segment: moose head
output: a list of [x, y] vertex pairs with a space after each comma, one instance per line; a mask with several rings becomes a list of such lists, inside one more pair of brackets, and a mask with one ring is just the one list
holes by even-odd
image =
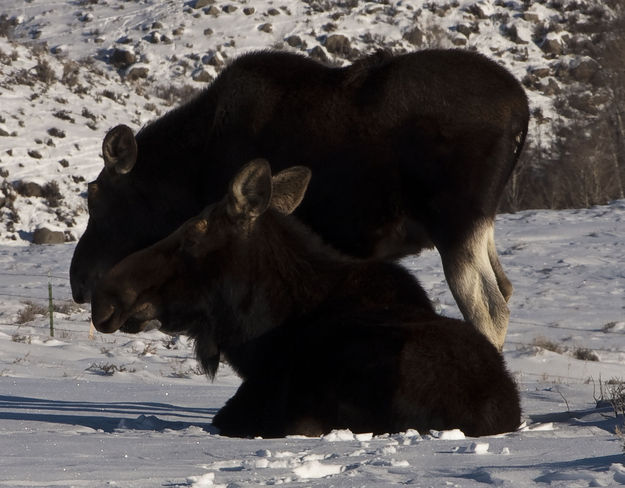
[[[187, 333], [194, 337], [202, 336], [215, 347], [214, 354], [218, 353], [218, 343], [244, 340], [267, 329], [281, 312], [277, 302], [285, 303], [279, 297], [280, 284], [271, 283], [271, 276], [281, 258], [261, 251], [278, 232], [270, 222], [293, 212], [303, 198], [312, 173], [305, 167], [292, 167], [272, 176], [268, 161], [258, 159], [249, 163], [240, 170], [231, 183], [227, 194], [222, 200], [207, 207], [197, 216], [189, 220], [167, 237], [146, 249], [136, 252], [117, 264], [100, 280], [92, 300], [93, 325], [101, 332], [111, 333], [121, 329], [130, 332], [140, 332], [149, 321], [160, 320], [165, 333]], [[274, 258], [277, 265], [262, 265], [263, 258]], [[227, 330], [216, 326], [228, 322]]]

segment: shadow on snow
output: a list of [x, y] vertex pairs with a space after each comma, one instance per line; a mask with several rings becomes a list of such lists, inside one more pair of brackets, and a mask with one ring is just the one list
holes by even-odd
[[[42, 422], [81, 426], [110, 433], [119, 430], [144, 430], [163, 431], [167, 429], [174, 430], [181, 430], [191, 427], [199, 427], [210, 433], [216, 432], [210, 422], [218, 409], [212, 408], [191, 408], [162, 403], [146, 402], [114, 402], [108, 403], [96, 402], [51, 400], [13, 396], [0, 395], [0, 420], [13, 420], [27, 422]], [[162, 420], [158, 415], [180, 419], [178, 420]], [[205, 418], [206, 422], [199, 420]]]

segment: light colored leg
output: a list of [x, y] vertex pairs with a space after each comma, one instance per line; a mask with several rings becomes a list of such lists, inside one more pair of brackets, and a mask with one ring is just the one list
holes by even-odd
[[508, 302], [513, 292], [513, 287], [506, 275], [504, 271], [498, 256], [495, 244], [494, 235], [494, 225], [492, 225], [488, 234], [488, 255], [491, 266], [495, 274], [498, 286], [506, 302]]
[[469, 237], [465, 242], [455, 244], [453, 248], [440, 250], [444, 271], [450, 288], [464, 318], [471, 323], [482, 333], [501, 351], [508, 327], [509, 313], [505, 298], [499, 286], [496, 273], [491, 263], [489, 248], [489, 243], [493, 235], [493, 222], [483, 222]]

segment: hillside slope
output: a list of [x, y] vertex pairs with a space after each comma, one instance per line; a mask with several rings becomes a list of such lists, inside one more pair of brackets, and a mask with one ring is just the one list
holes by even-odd
[[[430, 2], [419, 0], [388, 1], [266, 0], [193, 0], [189, 1], [117, 0], [16, 0], [0, 10], [0, 214], [0, 242], [30, 242], [36, 229], [44, 227], [65, 233], [65, 240], [77, 240], [86, 224], [85, 182], [95, 177], [101, 168], [100, 148], [103, 135], [113, 126], [122, 122], [137, 129], [211, 82], [228, 60], [246, 51], [271, 48], [297, 51], [339, 66], [383, 47], [396, 53], [430, 47], [454, 47], [478, 50], [507, 67], [527, 87], [533, 113], [528, 145], [548, 149], [553, 143], [554, 123], [566, 116], [554, 107], [555, 96], [573, 85], [578, 93], [597, 73], [600, 65], [590, 57], [573, 54], [575, 46], [593, 41], [591, 33], [584, 34], [583, 26], [615, 15], [604, 2], [549, 1], [531, 2], [493, 0]], [[568, 116], [599, 109], [607, 100], [604, 93], [590, 92]]]

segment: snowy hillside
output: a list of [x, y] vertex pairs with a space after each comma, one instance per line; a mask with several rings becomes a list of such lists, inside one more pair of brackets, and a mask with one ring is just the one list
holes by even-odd
[[[71, 304], [67, 271], [74, 244], [43, 246], [0, 246], [0, 486], [101, 487], [247, 487], [268, 485], [338, 487], [434, 486], [480, 487], [492, 485], [509, 487], [542, 486], [579, 487], [625, 485], [625, 249], [625, 201], [581, 211], [530, 211], [498, 217], [496, 232], [503, 265], [516, 289], [511, 301], [511, 323], [503, 355], [520, 386], [525, 426], [515, 433], [471, 440], [456, 432], [411, 432], [373, 437], [337, 431], [323, 438], [302, 438], [241, 440], [219, 437], [209, 426], [213, 416], [240, 383], [229, 367], [222, 365], [213, 384], [198, 372], [191, 345], [184, 338], [174, 339], [155, 331], [133, 336], [119, 333], [89, 337], [89, 312]], [[430, 252], [403, 261], [418, 277], [443, 314], [459, 316], [444, 280], [438, 254]], [[55, 299], [55, 336], [51, 339], [46, 314], [48, 271]]]
[[[454, 0], [447, 2], [403, 1], [249, 0], [60, 0], [4, 0], [0, 7], [0, 242], [32, 242], [34, 230], [42, 227], [65, 233], [66, 240], [77, 240], [86, 222], [85, 182], [95, 177], [101, 168], [100, 147], [105, 131], [121, 122], [138, 129], [211, 81], [228, 60], [246, 51], [271, 48], [300, 52], [339, 66], [383, 47], [398, 53], [428, 47], [457, 47], [478, 50], [507, 67], [527, 87], [533, 114], [528, 142], [538, 146], [551, 143], [554, 122], [564, 116], [554, 108], [554, 95], [575, 84], [586, 94], [578, 100], [577, 109], [598, 111], [607, 99], [595, 89], [583, 90], [600, 68], [595, 60], [575, 53], [573, 47], [592, 42], [584, 27], [596, 19], [609, 19], [614, 15], [604, 2], [550, 1]], [[572, 100], [566, 110], [574, 110]]]

